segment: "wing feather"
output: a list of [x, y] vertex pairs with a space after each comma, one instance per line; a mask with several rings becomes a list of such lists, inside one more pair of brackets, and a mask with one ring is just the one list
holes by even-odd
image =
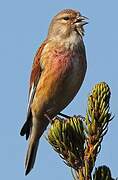
[[32, 64], [32, 69], [30, 79], [29, 95], [28, 101], [27, 114], [27, 116], [26, 121], [22, 128], [20, 133], [21, 135], [22, 136], [26, 134], [26, 139], [28, 139], [30, 132], [30, 131], [32, 124], [32, 120], [31, 105], [33, 101], [34, 96], [36, 91], [37, 85], [39, 81], [42, 69], [41, 70], [40, 61], [42, 52], [47, 42], [48, 41], [44, 41], [43, 43], [38, 50], [36, 55], [34, 59], [33, 66]]

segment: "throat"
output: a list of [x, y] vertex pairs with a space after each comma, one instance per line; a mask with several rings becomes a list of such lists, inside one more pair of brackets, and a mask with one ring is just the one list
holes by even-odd
[[60, 43], [61, 41], [60, 45], [65, 47], [65, 49], [69, 49], [72, 50], [77, 49], [79, 45], [82, 41], [81, 35], [80, 37], [77, 33], [74, 33], [70, 35], [66, 38], [62, 38], [64, 39], [60, 38], [59, 41]]

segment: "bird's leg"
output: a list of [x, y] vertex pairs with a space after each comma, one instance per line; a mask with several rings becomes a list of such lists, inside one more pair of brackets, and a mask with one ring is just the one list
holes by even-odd
[[71, 118], [71, 117], [62, 113], [57, 114], [59, 115], [66, 118]]
[[[46, 112], [44, 115], [49, 121], [51, 124], [53, 122], [54, 118], [52, 120]], [[69, 118], [67, 119], [71, 118], [71, 117], [62, 113], [59, 113], [57, 114], [65, 118]]]
[[48, 119], [51, 124], [52, 120], [46, 112], [44, 115], [44, 116]]
[[[44, 115], [51, 125], [52, 124], [53, 124], [57, 116], [52, 119], [51, 119], [47, 113], [44, 114]], [[58, 116], [58, 118], [59, 118], [59, 117]]]

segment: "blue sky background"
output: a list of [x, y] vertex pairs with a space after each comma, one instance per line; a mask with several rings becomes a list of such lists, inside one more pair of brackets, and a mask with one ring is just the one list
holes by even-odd
[[86, 111], [86, 105], [87, 97], [93, 85], [98, 82], [102, 81], [106, 81], [111, 88], [112, 93], [111, 100], [111, 111], [115, 116], [114, 120], [110, 123], [108, 132], [103, 141], [101, 151], [96, 162], [96, 166], [105, 164], [111, 167], [113, 176], [118, 176], [118, 99], [118, 19], [118, 0], [101, 0], [97, 1], [93, 0], [89, 1], [83, 0], [63, 0], [58, 1], [54, 0], [47, 1], [45, 0], [41, 1], [37, 0], [9, 0], [0, 0], [0, 81], [1, 85], [0, 96], [0, 172], [0, 179], [23, 180], [27, 179], [28, 180], [47, 180], [45, 179], [54, 180], [66, 179], [71, 180], [72, 178], [70, 171], [46, 141], [44, 137], [41, 138], [35, 167], [27, 177], [24, 176], [24, 159], [27, 147], [27, 143], [23, 137], [20, 137], [19, 132], [26, 116], [28, 85], [29, 76], [34, 55], [41, 42], [45, 39], [50, 21], [53, 16], [62, 9], [69, 8], [80, 10], [82, 14], [88, 17], [90, 22], [86, 27], [86, 34], [84, 38], [87, 54], [88, 68], [85, 80], [79, 93], [73, 101], [63, 112], [67, 113], [71, 115], [76, 114], [80, 114], [84, 115]]

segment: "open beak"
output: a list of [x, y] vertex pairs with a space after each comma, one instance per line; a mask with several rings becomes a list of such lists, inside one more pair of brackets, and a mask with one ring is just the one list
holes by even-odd
[[78, 16], [76, 20], [77, 21], [73, 22], [79, 26], [83, 26], [87, 24], [88, 24], [88, 20], [87, 22], [88, 18], [84, 16], [79, 16], [79, 18]]
[[82, 37], [84, 34], [84, 30], [83, 26], [89, 23], [88, 22], [87, 20], [89, 19], [87, 17], [79, 15], [79, 17], [78, 15], [75, 21], [74, 20], [75, 28], [76, 32]]

